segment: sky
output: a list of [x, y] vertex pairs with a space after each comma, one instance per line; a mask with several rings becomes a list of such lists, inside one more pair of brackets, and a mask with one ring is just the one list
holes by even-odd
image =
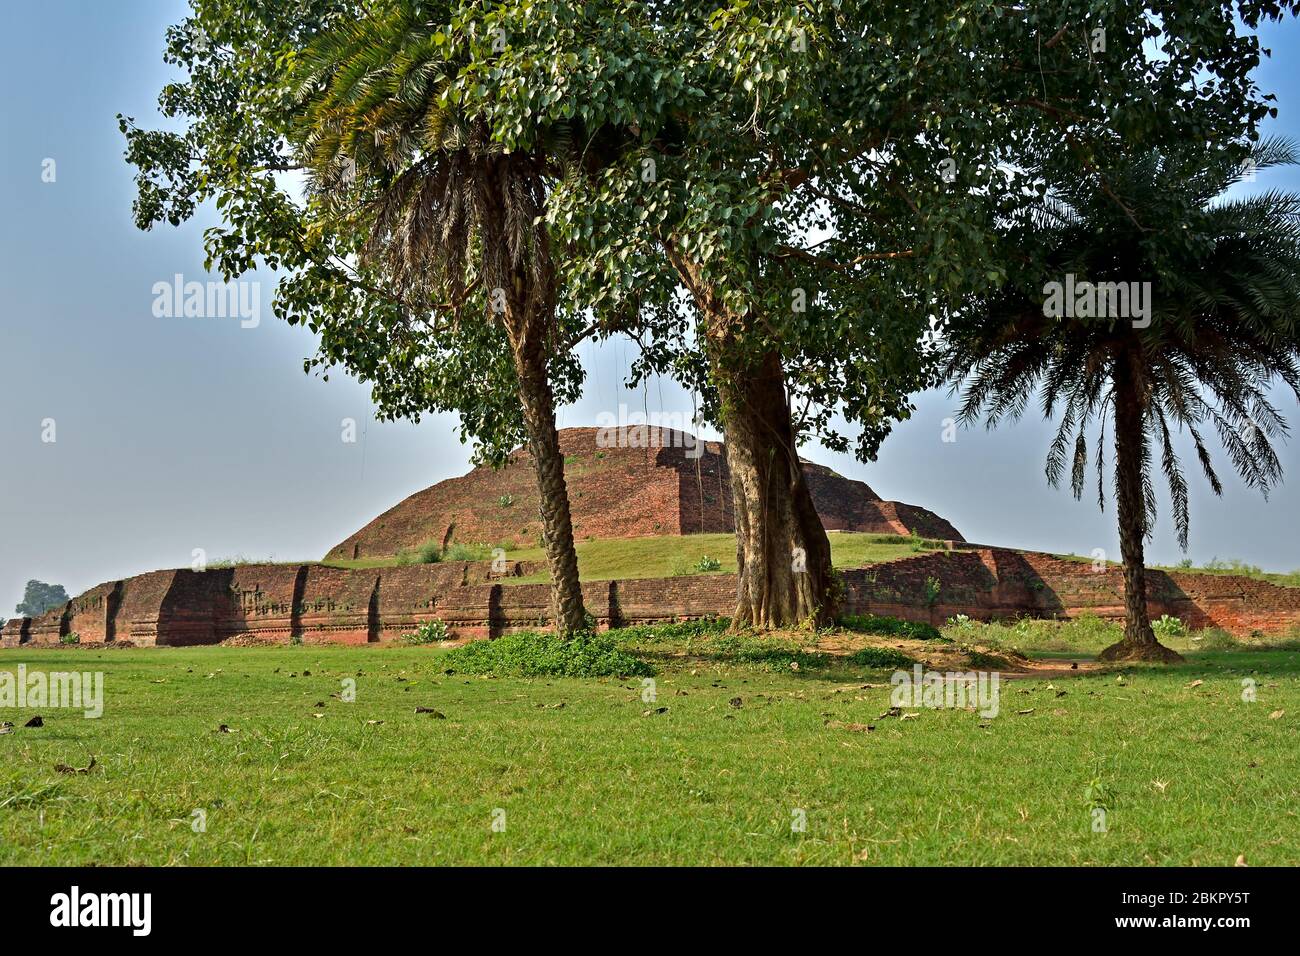
[[[367, 388], [341, 373], [323, 381], [301, 367], [316, 348], [311, 333], [274, 320], [268, 309], [275, 277], [261, 275], [261, 321], [157, 316], [155, 283], [214, 279], [203, 271], [202, 230], [217, 221], [210, 208], [182, 227], [138, 231], [131, 222], [132, 178], [114, 116], [121, 111], [148, 128], [159, 125], [156, 94], [174, 74], [161, 60], [163, 29], [184, 17], [178, 0], [48, 0], [39, 4], [4, 3], [0, 16], [0, 320], [0, 617], [11, 616], [29, 578], [62, 584], [74, 595], [98, 583], [158, 568], [189, 566], [198, 548], [211, 560], [234, 557], [283, 560], [314, 559], [408, 494], [466, 471], [469, 455], [450, 416], [429, 416], [419, 424], [375, 422]], [[970, 541], [1066, 553], [1119, 552], [1113, 511], [1048, 486], [1042, 473], [1051, 427], [1032, 416], [1009, 428], [960, 430], [952, 443], [942, 440], [955, 401], [937, 390], [916, 396], [916, 414], [896, 427], [873, 464], [805, 445], [804, 456], [869, 484], [882, 497], [925, 506], [949, 519]], [[1281, 450], [1288, 480], [1265, 501], [1237, 480], [1220, 452], [1225, 492], [1216, 499], [1188, 461], [1193, 503], [1189, 557], [1196, 563], [1235, 557], [1271, 570], [1300, 569], [1300, 438], [1298, 434]], [[594, 425], [598, 414], [627, 406], [690, 415], [690, 397], [669, 380], [631, 391], [623, 387], [634, 345], [582, 346], [588, 381], [582, 400], [557, 412], [559, 427]], [[1273, 55], [1256, 73], [1262, 89], [1278, 94], [1280, 116], [1265, 131], [1300, 138], [1300, 23], [1291, 21], [1263, 31]], [[1166, 510], [1147, 549], [1151, 563], [1175, 563], [1183, 557]], [[1253, 188], [1300, 188], [1300, 170], [1262, 173]], [[344, 419], [356, 421], [356, 442], [344, 442]], [[1289, 420], [1300, 418], [1293, 399], [1281, 405]]]

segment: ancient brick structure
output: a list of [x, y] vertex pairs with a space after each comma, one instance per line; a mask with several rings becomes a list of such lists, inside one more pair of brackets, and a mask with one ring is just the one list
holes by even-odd
[[[12, 647], [58, 643], [63, 636], [76, 633], [82, 642], [126, 642], [141, 645], [211, 644], [239, 636], [275, 641], [366, 643], [396, 638], [429, 619], [441, 619], [459, 636], [493, 636], [507, 630], [545, 626], [549, 599], [547, 584], [511, 584], [511, 579], [537, 572], [535, 563], [513, 562], [498, 575], [487, 561], [350, 570], [313, 565], [250, 565], [199, 572], [188, 570], [160, 571], [101, 585], [40, 617], [11, 620], [0, 634], [0, 645]], [[845, 572], [847, 612], [886, 614], [938, 624], [959, 613], [978, 620], [1030, 617], [1073, 617], [1088, 612], [1114, 619], [1123, 617], [1123, 579], [1117, 567], [1095, 572], [1089, 563], [1032, 553], [954, 543], [952, 548]], [[1152, 613], [1176, 616], [1191, 628], [1217, 626], [1239, 636], [1283, 633], [1300, 625], [1300, 591], [1244, 577], [1152, 571], [1148, 577]], [[605, 626], [729, 614], [734, 598], [734, 576], [721, 574], [584, 583], [585, 605]]]
[[[218, 569], [157, 571], [97, 586], [41, 617], [10, 620], [0, 634], [3, 647], [55, 644], [75, 633], [83, 643], [154, 645], [213, 644], [248, 637], [272, 641], [367, 643], [396, 638], [429, 619], [441, 619], [459, 636], [493, 636], [507, 630], [547, 625], [549, 585], [511, 582], [543, 571], [539, 562], [511, 562], [495, 572], [490, 562], [450, 562], [353, 570], [318, 565], [247, 565]], [[947, 521], [919, 507], [881, 500], [869, 487], [814, 464], [803, 464], [815, 503], [827, 529], [935, 537], [948, 541], [948, 549], [845, 572], [847, 612], [886, 614], [938, 624], [959, 613], [980, 620], [1022, 617], [1070, 617], [1089, 612], [1113, 619], [1123, 618], [1123, 579], [1118, 567], [1094, 571], [1091, 563], [965, 543]], [[568, 429], [560, 433], [577, 533], [581, 539], [732, 531], [730, 487], [723, 447], [671, 431]], [[527, 459], [520, 453], [500, 472], [481, 468], [413, 495], [331, 551], [333, 559], [386, 555], [427, 542], [532, 543], [539, 530], [533, 477]], [[1191, 628], [1218, 626], [1240, 636], [1283, 633], [1300, 626], [1300, 588], [1284, 588], [1244, 577], [1150, 571], [1147, 580], [1151, 614], [1176, 616]], [[584, 583], [585, 607], [607, 626], [731, 613], [734, 603], [735, 577], [719, 574]]]
[[[573, 428], [559, 432], [576, 535], [580, 539], [734, 531], [730, 483], [723, 445], [715, 442], [699, 442], [688, 433], [646, 426], [645, 430]], [[329, 552], [329, 560], [387, 556], [428, 542], [537, 545], [540, 534], [537, 491], [527, 452], [520, 449], [499, 472], [483, 467], [418, 492], [384, 513]], [[804, 469], [817, 510], [827, 529], [905, 535], [961, 540], [961, 536], [947, 521], [921, 507], [882, 500], [865, 483], [847, 479], [820, 465], [804, 462]]]

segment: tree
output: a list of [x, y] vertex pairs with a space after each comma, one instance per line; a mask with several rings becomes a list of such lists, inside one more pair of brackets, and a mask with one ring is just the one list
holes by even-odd
[[1300, 195], [1271, 191], [1246, 199], [1217, 198], [1247, 170], [1297, 162], [1297, 149], [1276, 139], [1256, 145], [1242, 167], [1241, 152], [1231, 146], [1143, 153], [1119, 169], [1089, 172], [1050, 158], [1037, 169], [1051, 189], [1035, 216], [1013, 230], [1017, 279], [954, 321], [950, 333], [949, 373], [964, 388], [960, 415], [967, 422], [986, 416], [989, 426], [1020, 416], [1038, 391], [1044, 417], [1061, 420], [1047, 459], [1047, 478], [1055, 487], [1069, 467], [1074, 496], [1082, 495], [1089, 463], [1089, 428], [1098, 427], [1095, 449], [1098, 503], [1104, 508], [1105, 428], [1113, 432], [1114, 484], [1125, 586], [1126, 621], [1123, 640], [1103, 650], [1102, 659], [1174, 661], [1181, 657], [1157, 642], [1147, 612], [1143, 542], [1152, 535], [1157, 510], [1152, 475], [1155, 453], [1168, 486], [1179, 543], [1186, 551], [1189, 527], [1188, 487], [1173, 439], [1174, 429], [1187, 431], [1213, 493], [1223, 490], [1204, 437], [1207, 429], [1217, 432], [1232, 465], [1248, 486], [1264, 491], [1281, 478], [1281, 466], [1271, 441], [1287, 434], [1287, 423], [1270, 399], [1270, 387], [1278, 380], [1300, 400]]
[[461, 111], [450, 102], [448, 77], [458, 74], [472, 54], [476, 30], [458, 31], [443, 6], [397, 3], [373, 3], [360, 21], [347, 16], [316, 39], [298, 56], [298, 83], [305, 91], [303, 117], [294, 137], [311, 171], [323, 219], [334, 217], [364, 231], [363, 257], [379, 263], [403, 302], [448, 302], [451, 321], [471, 320], [465, 301], [474, 288], [483, 291], [484, 321], [503, 324], [540, 494], [544, 543], [554, 587], [553, 616], [559, 630], [568, 634], [586, 626], [562, 455], [559, 446], [548, 361], [557, 339], [555, 276], [548, 231], [542, 215], [547, 194], [543, 174], [551, 158], [543, 151], [507, 151], [493, 141], [487, 119], [478, 111]]
[[[371, 385], [381, 416], [416, 419], [428, 411], [453, 410], [461, 415], [462, 436], [477, 441], [475, 459], [499, 464], [526, 438], [538, 471], [544, 541], [552, 574], [554, 617], [561, 632], [582, 628], [585, 622], [553, 407], [575, 396], [582, 373], [571, 351], [578, 315], [556, 311], [551, 245], [539, 218], [544, 201], [542, 152], [502, 151], [483, 112], [445, 99], [453, 78], [492, 46], [470, 4], [310, 1], [290, 7], [247, 0], [193, 0], [194, 16], [168, 33], [167, 59], [186, 70], [186, 80], [165, 87], [159, 99], [162, 113], [188, 121], [183, 132], [146, 131], [121, 116], [128, 160], [138, 168], [135, 219], [141, 228], [190, 218], [199, 204], [213, 198], [224, 221], [204, 234], [209, 263], [231, 279], [262, 263], [282, 273], [273, 307], [280, 317], [320, 334], [320, 349], [306, 369], [342, 366]], [[305, 169], [312, 175], [305, 198], [284, 181], [285, 174]]]
[[[934, 311], [1005, 277], [991, 251], [1004, 206], [1028, 202], [1015, 159], [1045, 141], [1095, 166], [1110, 139], [1149, 145], [1239, 137], [1269, 111], [1250, 77], [1260, 46], [1236, 29], [1296, 8], [1294, 2], [1178, 0], [1151, 10], [1131, 0], [1068, 0], [1010, 7], [969, 0], [870, 6], [811, 0], [790, 6], [692, 0], [669, 4], [519, 0], [466, 3], [415, 4], [421, 26], [382, 75], [408, 77], [372, 115], [378, 136], [434, 83], [456, 115], [484, 123], [483, 148], [534, 159], [552, 155], [548, 142], [561, 137], [575, 144], [575, 162], [536, 166], [550, 191], [544, 209], [560, 287], [559, 336], [548, 370], [554, 383], [570, 382], [567, 348], [586, 335], [631, 334], [646, 350], [638, 369], [669, 369], [701, 390], [727, 436], [737, 510], [738, 622], [774, 627], [826, 622], [835, 612], [829, 549], [798, 464], [797, 445], [811, 434], [842, 447], [836, 415], [859, 430], [855, 452], [868, 459], [932, 372], [920, 341]], [[417, 327], [429, 303], [382, 302], [386, 277], [364, 254], [363, 230], [304, 213], [282, 198], [273, 176], [297, 127], [279, 77], [332, 16], [366, 21], [377, 7], [312, 0], [289, 17], [251, 0], [198, 0], [200, 34], [215, 42], [197, 52], [178, 34], [170, 48], [202, 78], [163, 99], [175, 113], [202, 117], [193, 135], [132, 133], [132, 156], [143, 164], [138, 219], [188, 214], [196, 197], [224, 198], [227, 227], [209, 234], [209, 252], [225, 272], [238, 275], [256, 257], [296, 272], [277, 295], [277, 310], [321, 333], [322, 355], [371, 380], [394, 411], [463, 406], [492, 439], [524, 427], [501, 406], [499, 384], [485, 403], [447, 372], [467, 365], [497, 369], [480, 336], [469, 359], [454, 348], [466, 325]], [[456, 49], [454, 69], [425, 71], [418, 49], [441, 38]]]
[[16, 606], [15, 613], [25, 617], [37, 617], [54, 608], [67, 604], [70, 599], [63, 585], [51, 585], [34, 579], [27, 581], [23, 601]]
[[909, 393], [929, 383], [931, 371], [922, 341], [933, 311], [1004, 276], [993, 253], [996, 222], [1030, 197], [1014, 160], [1036, 144], [1049, 142], [1092, 163], [1109, 138], [1158, 143], [1240, 135], [1269, 110], [1248, 75], [1260, 56], [1256, 41], [1236, 35], [1235, 13], [1251, 24], [1293, 5], [1186, 2], [1162, 8], [1163, 23], [1134, 3], [1047, 3], [1015, 8], [966, 3], [855, 6], [831, 2], [765, 6], [737, 3], [508, 5], [531, 40], [493, 63], [492, 80], [528, 95], [498, 98], [501, 110], [520, 110], [503, 130], [528, 129], [539, 104], [557, 118], [574, 116], [604, 153], [587, 175], [558, 185], [548, 211], [557, 234], [571, 248], [568, 276], [581, 299], [626, 331], [629, 313], [648, 352], [641, 369], [671, 370], [702, 390], [726, 436], [737, 520], [737, 622], [772, 627], [826, 622], [835, 609], [827, 540], [802, 479], [796, 447], [813, 433], [836, 448], [849, 444], [836, 428], [836, 413], [859, 430], [855, 452], [873, 458], [892, 421], [911, 412]]

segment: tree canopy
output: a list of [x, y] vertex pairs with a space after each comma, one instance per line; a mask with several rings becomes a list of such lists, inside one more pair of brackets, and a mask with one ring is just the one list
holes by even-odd
[[15, 613], [25, 617], [37, 617], [49, 610], [67, 604], [69, 597], [63, 585], [48, 584], [35, 579], [27, 581], [23, 599], [16, 607]]

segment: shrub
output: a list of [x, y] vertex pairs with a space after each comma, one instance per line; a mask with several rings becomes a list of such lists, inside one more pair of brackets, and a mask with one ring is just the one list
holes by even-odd
[[1202, 630], [1189, 638], [1196, 650], [1218, 651], [1240, 649], [1240, 642], [1227, 631], [1217, 627]]
[[853, 665], [877, 668], [900, 668], [909, 667], [916, 663], [915, 659], [894, 649], [886, 648], [869, 647], [858, 650], [847, 659]]
[[71, 632], [65, 635], [61, 635], [59, 639], [61, 644], [75, 645], [80, 643], [80, 637], [78, 632]]
[[442, 620], [432, 619], [421, 623], [415, 631], [404, 635], [400, 639], [402, 643], [410, 645], [424, 645], [443, 642], [450, 638], [446, 624]]
[[974, 669], [981, 670], [997, 670], [1010, 667], [1009, 662], [1003, 657], [972, 648], [964, 647], [969, 666]]
[[943, 640], [939, 630], [927, 623], [906, 621], [887, 616], [865, 615], [849, 615], [840, 616], [839, 623], [843, 629], [859, 633], [906, 638], [920, 640]]
[[484, 544], [452, 544], [442, 553], [442, 561], [464, 561], [468, 562], [490, 560], [492, 556], [492, 548]]
[[926, 607], [932, 607], [937, 603], [941, 590], [941, 582], [935, 576], [928, 576], [925, 581]]
[[715, 558], [705, 555], [692, 564], [685, 556], [677, 556], [672, 562], [670, 568], [670, 576], [686, 576], [695, 574], [712, 572], [721, 570], [721, 562]]
[[517, 632], [489, 641], [476, 641], [448, 653], [447, 660], [450, 666], [465, 673], [538, 677], [650, 676], [655, 672], [653, 668], [620, 648], [615, 640], [606, 634], [580, 633], [567, 640], [555, 635], [536, 632]]
[[685, 640], [716, 636], [728, 630], [731, 622], [728, 617], [706, 617], [701, 619], [650, 625], [635, 625], [611, 630], [608, 635], [622, 642], [647, 642]]
[[1165, 614], [1158, 620], [1152, 622], [1153, 631], [1159, 639], [1165, 639], [1185, 636], [1188, 632], [1182, 621], [1178, 618]]
[[1122, 638], [1122, 628], [1115, 622], [1104, 619], [1093, 613], [1085, 613], [1074, 619], [1021, 618], [1014, 621], [978, 622], [972, 621], [969, 625], [955, 626], [949, 621], [950, 632], [961, 641], [975, 641], [1005, 646], [1014, 650], [1032, 649], [1042, 651], [1096, 651]]
[[402, 565], [425, 564], [437, 563], [442, 560], [443, 556], [440, 543], [435, 541], [430, 541], [422, 544], [413, 549], [401, 549], [397, 555], [397, 564]]

